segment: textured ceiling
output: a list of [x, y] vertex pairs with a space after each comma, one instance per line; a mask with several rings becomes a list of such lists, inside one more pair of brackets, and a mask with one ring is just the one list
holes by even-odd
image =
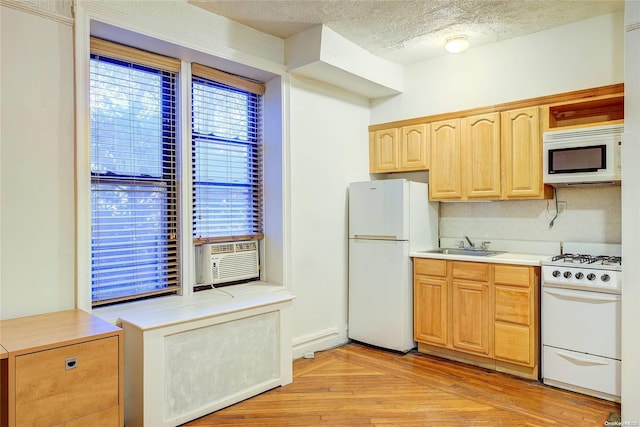
[[344, 37], [378, 56], [398, 63], [405, 64], [444, 54], [443, 45], [447, 37], [460, 34], [467, 36], [472, 47], [520, 36], [623, 9], [625, 1], [615, 0], [427, 0], [419, 1], [403, 0], [187, 0], [191, 4], [241, 23], [265, 33], [284, 38], [318, 24], [324, 24]]

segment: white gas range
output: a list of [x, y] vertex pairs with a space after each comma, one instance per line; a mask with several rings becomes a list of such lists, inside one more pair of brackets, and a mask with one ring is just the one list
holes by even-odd
[[621, 361], [620, 338], [620, 326], [622, 278], [621, 244], [576, 243], [563, 244], [563, 253], [542, 263], [541, 321], [542, 325], [542, 375], [544, 383], [550, 385], [614, 401], [620, 402], [620, 369]]

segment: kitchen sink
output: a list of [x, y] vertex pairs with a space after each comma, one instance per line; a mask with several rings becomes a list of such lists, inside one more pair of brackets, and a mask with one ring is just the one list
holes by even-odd
[[482, 249], [468, 248], [439, 248], [437, 249], [418, 251], [421, 253], [435, 253], [455, 255], [478, 256], [491, 256], [501, 254], [507, 251], [499, 251]]

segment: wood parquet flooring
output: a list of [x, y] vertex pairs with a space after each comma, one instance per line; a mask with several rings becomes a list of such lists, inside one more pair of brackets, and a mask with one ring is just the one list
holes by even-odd
[[481, 426], [493, 427], [540, 426], [603, 427], [610, 413], [621, 411], [618, 404], [546, 386], [538, 382], [522, 379], [488, 370], [413, 352], [404, 355], [352, 343], [341, 347], [317, 353], [315, 359], [300, 359], [293, 362], [294, 380], [292, 384], [277, 388], [186, 424], [193, 427], [220, 426], [261, 426], [265, 427], [306, 426], [372, 426], [395, 427], [432, 426]]

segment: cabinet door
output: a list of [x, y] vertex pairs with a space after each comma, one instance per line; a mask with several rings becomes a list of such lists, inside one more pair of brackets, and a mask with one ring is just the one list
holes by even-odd
[[429, 126], [425, 123], [411, 126], [404, 126], [401, 130], [400, 153], [400, 169], [404, 171], [409, 171], [426, 170], [429, 168], [428, 147], [429, 136], [428, 131]]
[[500, 128], [500, 113], [491, 113], [467, 117], [462, 120], [462, 139], [461, 143], [465, 161], [464, 165], [466, 180], [466, 198], [501, 198], [501, 151]]
[[430, 138], [431, 151], [429, 181], [430, 200], [457, 199], [462, 198], [461, 155], [460, 119], [449, 120], [431, 123], [431, 140]]
[[438, 278], [426, 276], [416, 276], [414, 287], [414, 337], [416, 341], [426, 343], [444, 346], [447, 346], [447, 315], [448, 311], [447, 296], [447, 280], [443, 278]]
[[538, 198], [543, 196], [542, 169], [542, 142], [540, 133], [539, 110], [538, 106], [524, 109], [502, 112], [502, 158], [505, 177], [505, 198]]
[[452, 344], [454, 349], [484, 355], [490, 355], [490, 347], [489, 284], [454, 281], [452, 283]]
[[399, 167], [398, 132], [398, 128], [391, 128], [372, 132], [370, 135], [370, 172], [375, 173], [396, 172]]
[[[119, 354], [117, 337], [110, 337], [83, 343], [17, 356], [15, 363], [15, 414], [16, 426], [56, 425], [98, 412], [115, 413], [110, 408], [117, 408], [119, 403]], [[117, 426], [118, 420], [116, 411], [116, 418], [109, 424]]]

